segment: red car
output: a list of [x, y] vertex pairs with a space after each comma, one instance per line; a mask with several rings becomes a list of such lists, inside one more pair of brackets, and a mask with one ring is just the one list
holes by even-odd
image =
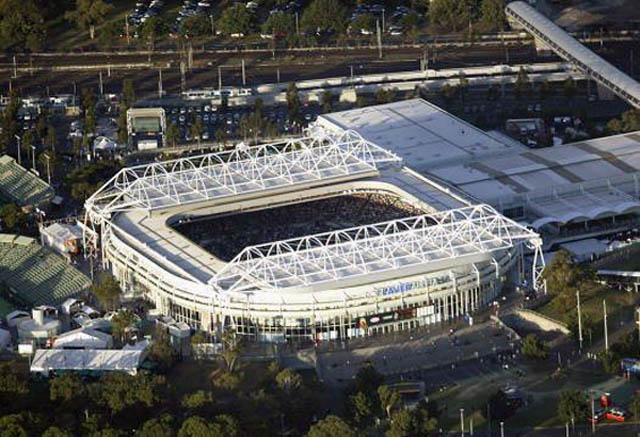
[[626, 411], [621, 408], [617, 407], [614, 407], [609, 410], [606, 415], [607, 420], [608, 419], [613, 420], [620, 422], [624, 422], [625, 420], [626, 415]]

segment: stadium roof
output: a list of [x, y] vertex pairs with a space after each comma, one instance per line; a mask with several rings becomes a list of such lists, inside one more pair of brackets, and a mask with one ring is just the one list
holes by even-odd
[[116, 211], [135, 210], [149, 211], [182, 205], [301, 185], [376, 174], [378, 165], [382, 163], [399, 162], [400, 158], [365, 140], [354, 132], [343, 132], [339, 134], [319, 135], [252, 147], [237, 147], [232, 151], [205, 155], [126, 168], [117, 173], [112, 179], [87, 200], [85, 207], [94, 220], [107, 216]]
[[7, 155], [0, 156], [0, 196], [21, 206], [37, 206], [43, 203], [51, 201], [55, 194], [53, 188], [43, 180], [17, 163], [13, 158]]
[[484, 202], [496, 205], [516, 197], [525, 199], [529, 206], [546, 222], [566, 222], [580, 218], [594, 218], [609, 213], [619, 214], [640, 206], [637, 199], [620, 188], [625, 183], [633, 184], [640, 170], [640, 132], [625, 134], [567, 144], [550, 148], [536, 149], [500, 157], [491, 157], [466, 163], [447, 166], [430, 170], [432, 174], [452, 184]]
[[318, 116], [317, 125], [337, 131], [352, 130], [357, 131], [363, 138], [388, 150], [401, 157], [406, 165], [416, 170], [421, 171], [448, 164], [465, 162], [487, 156], [496, 156], [526, 149], [523, 145], [501, 141], [423, 99], [412, 99], [383, 105], [377, 105]]
[[542, 243], [538, 235], [500, 214], [489, 205], [476, 205], [469, 207], [358, 227], [266, 244], [247, 247], [222, 269], [210, 282], [221, 291], [253, 291], [270, 289], [311, 288], [324, 283], [366, 278], [368, 282], [411, 274], [418, 274], [445, 268], [448, 261], [460, 262], [463, 258], [473, 263], [474, 257], [513, 247], [524, 241], [532, 247], [539, 248]]
[[507, 5], [506, 10], [507, 14], [514, 18], [536, 37], [541, 39], [562, 57], [574, 63], [583, 71], [610, 88], [617, 94], [628, 101], [636, 107], [640, 109], [640, 84], [629, 76], [600, 57], [579, 42], [550, 20], [523, 1], [514, 1]]

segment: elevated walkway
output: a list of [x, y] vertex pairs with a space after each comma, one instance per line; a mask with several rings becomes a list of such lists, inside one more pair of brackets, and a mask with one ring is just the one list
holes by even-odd
[[629, 103], [636, 108], [640, 108], [640, 84], [632, 78], [597, 55], [568, 34], [561, 28], [523, 1], [516, 1], [508, 4], [505, 10], [508, 17], [521, 26], [537, 40], [541, 41], [559, 56], [575, 65], [579, 70]]

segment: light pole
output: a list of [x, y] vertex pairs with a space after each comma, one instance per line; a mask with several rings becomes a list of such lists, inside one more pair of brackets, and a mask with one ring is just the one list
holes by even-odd
[[50, 158], [48, 154], [46, 153], [45, 152], [44, 156], [47, 162], [47, 173], [49, 186], [51, 183], [51, 179], [50, 162]]
[[37, 172], [36, 168], [35, 163], [35, 154], [36, 148], [33, 144], [31, 147], [32, 151], [32, 167], [35, 173], [36, 170]]
[[580, 300], [580, 295], [579, 291], [576, 292], [577, 304], [577, 315], [578, 319], [579, 337], [579, 347], [581, 353], [583, 345], [582, 325], [581, 321]]
[[17, 145], [18, 161], [19, 165], [21, 165], [21, 137], [16, 134], [13, 136], [15, 137], [17, 141]]
[[591, 414], [592, 434], [595, 434], [595, 407], [593, 395], [591, 395]]
[[639, 345], [640, 343], [640, 305], [636, 310], [636, 311], [638, 318], [637, 322], [636, 322], [638, 326], [638, 335]]
[[464, 408], [460, 408], [460, 413], [461, 429], [461, 433], [462, 437], [464, 437], [465, 432], [464, 429]]
[[504, 437], [504, 422], [500, 422], [501, 437]]
[[605, 351], [608, 352], [608, 338], [607, 319], [606, 300], [603, 299], [603, 305], [604, 321], [603, 319], [604, 327], [605, 347]]

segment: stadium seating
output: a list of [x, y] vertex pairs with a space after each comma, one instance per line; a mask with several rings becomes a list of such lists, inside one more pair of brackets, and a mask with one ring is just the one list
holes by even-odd
[[375, 192], [360, 192], [355, 194], [344, 195], [244, 213], [206, 218], [204, 220], [183, 222], [175, 226], [176, 230], [204, 247], [225, 261], [229, 261], [247, 246], [267, 243], [314, 234], [409, 217], [424, 214], [423, 210], [394, 195]]
[[7, 201], [14, 202], [20, 206], [36, 206], [52, 200], [55, 194], [53, 188], [37, 176], [16, 163], [14, 159], [7, 155], [5, 155], [0, 158], [0, 196]]
[[69, 298], [77, 295], [89, 287], [91, 283], [90, 279], [67, 263], [64, 258], [48, 249], [39, 245], [35, 240], [24, 237], [18, 237], [12, 240], [8, 239], [6, 234], [0, 234], [0, 283], [5, 284], [9, 291], [20, 300], [31, 305], [57, 305]]

